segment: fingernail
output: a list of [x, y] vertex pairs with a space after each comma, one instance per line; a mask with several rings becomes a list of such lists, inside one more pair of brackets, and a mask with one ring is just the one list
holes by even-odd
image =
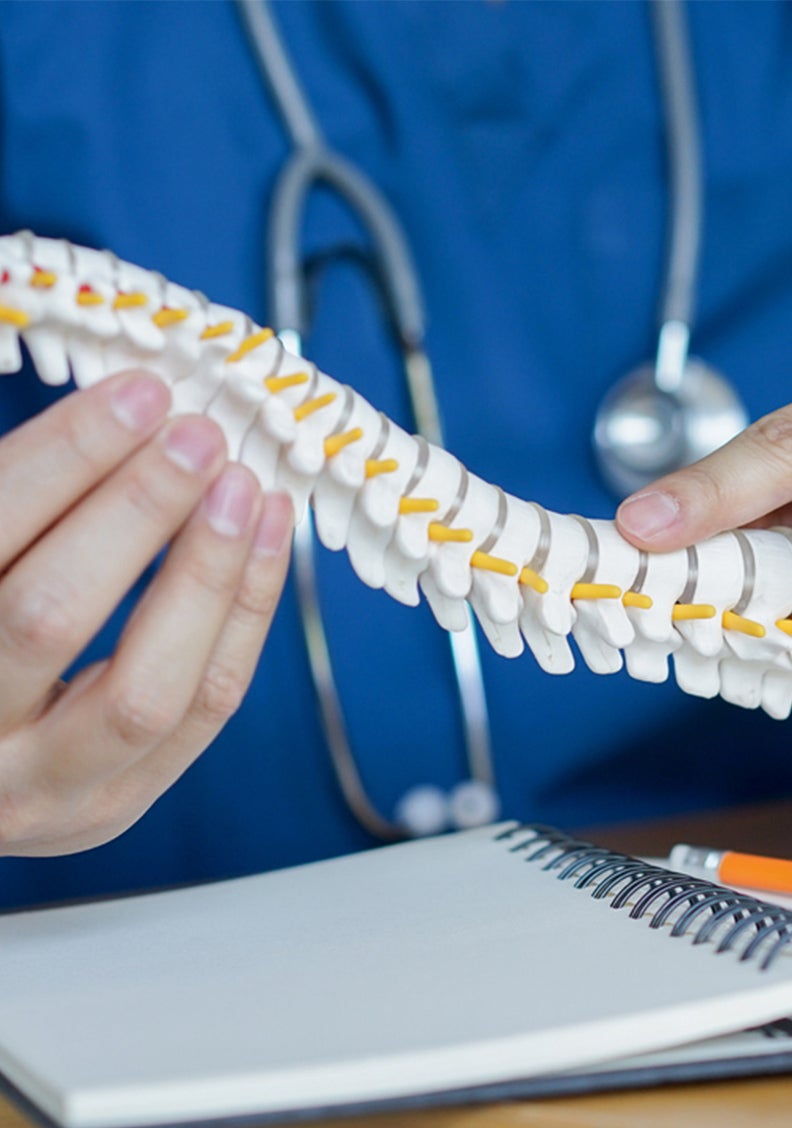
[[638, 494], [622, 503], [618, 511], [618, 522], [624, 530], [639, 539], [648, 540], [670, 528], [678, 517], [680, 508], [678, 500], [670, 494], [658, 491], [651, 491], [646, 493]]
[[249, 472], [237, 464], [230, 464], [215, 481], [205, 495], [203, 505], [208, 522], [216, 532], [225, 537], [238, 537], [245, 531], [250, 520], [256, 493], [256, 485]]
[[261, 556], [275, 556], [283, 550], [292, 532], [293, 522], [293, 511], [290, 497], [283, 493], [271, 493], [265, 495], [262, 514], [259, 519], [253, 546], [255, 551]]
[[113, 415], [120, 424], [132, 432], [144, 432], [149, 430], [164, 417], [170, 404], [170, 395], [166, 386], [158, 378], [145, 374], [137, 374], [131, 376], [113, 391], [110, 400], [110, 408]]
[[167, 429], [164, 435], [164, 447], [167, 457], [180, 468], [192, 472], [204, 471], [210, 466], [222, 449], [222, 437], [215, 424], [203, 417], [192, 417], [175, 420]]

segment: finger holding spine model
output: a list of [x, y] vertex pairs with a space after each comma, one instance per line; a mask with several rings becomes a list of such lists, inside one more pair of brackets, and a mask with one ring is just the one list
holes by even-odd
[[70, 372], [82, 387], [120, 368], [143, 363], [172, 387], [173, 413], [203, 411], [219, 420], [233, 453], [252, 467], [265, 489], [286, 488], [299, 508], [311, 494], [320, 536], [333, 550], [346, 546], [354, 570], [369, 586], [384, 587], [401, 602], [417, 603], [419, 583], [441, 622], [450, 627], [461, 626], [468, 597], [491, 643], [502, 654], [517, 655], [526, 643], [546, 670], [565, 673], [575, 664], [567, 637], [573, 631], [584, 660], [594, 669], [609, 673], [620, 664], [622, 650], [631, 676], [661, 681], [673, 652], [678, 683], [689, 693], [724, 698], [750, 708], [760, 704], [773, 716], [787, 716], [792, 702], [792, 549], [788, 531], [736, 531], [690, 550], [663, 554], [638, 553], [619, 537], [612, 523], [566, 517], [513, 497], [469, 474], [453, 456], [407, 434], [352, 391], [285, 350], [272, 334], [243, 315], [110, 254], [24, 233], [0, 238], [0, 372], [17, 371], [22, 364], [21, 337], [44, 381], [63, 384]]

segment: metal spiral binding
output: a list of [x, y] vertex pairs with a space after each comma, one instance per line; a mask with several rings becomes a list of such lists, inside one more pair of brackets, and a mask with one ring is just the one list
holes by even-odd
[[553, 873], [559, 881], [572, 881], [574, 889], [587, 889], [591, 897], [598, 900], [608, 899], [612, 909], [628, 909], [630, 919], [642, 919], [649, 915], [649, 928], [669, 927], [670, 937], [692, 937], [692, 945], [712, 943], [716, 953], [734, 951], [742, 962], [757, 958], [761, 970], [767, 969], [792, 941], [792, 911], [716, 884], [708, 880], [684, 874], [574, 838], [557, 829], [539, 824], [522, 824], [499, 832], [494, 840], [509, 843], [509, 852], [522, 855], [527, 863], [543, 862], [542, 869]]

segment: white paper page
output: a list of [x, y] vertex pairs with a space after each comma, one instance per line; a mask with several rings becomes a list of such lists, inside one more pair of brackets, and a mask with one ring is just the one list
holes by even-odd
[[81, 907], [25, 913], [0, 918], [0, 1068], [51, 1114], [75, 1126], [153, 1123], [423, 1092], [566, 1069], [752, 1025], [792, 1012], [792, 957], [782, 956], [769, 971], [670, 936], [555, 878], [493, 839], [491, 828], [231, 882]]

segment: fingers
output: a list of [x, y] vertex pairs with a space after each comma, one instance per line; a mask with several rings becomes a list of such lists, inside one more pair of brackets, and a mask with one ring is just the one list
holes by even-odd
[[617, 526], [626, 539], [638, 547], [654, 551], [671, 551], [691, 544], [725, 530], [757, 522], [765, 523], [767, 515], [788, 512], [786, 508], [792, 500], [792, 409], [790, 405], [760, 419], [720, 449], [692, 466], [664, 477], [622, 502], [616, 516]]
[[225, 443], [218, 425], [202, 416], [177, 418], [167, 423], [154, 440], [134, 454], [27, 551], [0, 582], [0, 731], [8, 732], [22, 721], [61, 673], [82, 650], [144, 568], [184, 522], [225, 462]]
[[250, 684], [273, 619], [287, 574], [293, 527], [293, 507], [287, 494], [267, 494], [264, 499], [252, 547], [243, 574], [227, 616], [202, 672], [183, 720], [169, 739], [135, 766], [120, 782], [127, 803], [131, 787], [138, 796], [148, 796], [146, 806], [150, 803], [152, 788], [158, 794], [170, 786], [211, 742], [240, 705]]
[[33, 798], [15, 828], [6, 826], [7, 852], [30, 854], [60, 853], [87, 848], [117, 835], [138, 818], [208, 744], [239, 705], [248, 686], [273, 617], [287, 569], [292, 526], [291, 502], [284, 494], [261, 497], [251, 475], [241, 466], [229, 466], [174, 544], [166, 562], [129, 625], [114, 658], [81, 674], [35, 728], [36, 748], [25, 755], [22, 789]]
[[64, 725], [93, 733], [90, 743], [66, 752], [58, 766], [65, 783], [71, 777], [113, 775], [170, 736], [180, 724], [191, 703], [217, 639], [228, 616], [243, 574], [262, 502], [259, 487], [251, 472], [238, 464], [229, 464], [213, 485], [173, 545], [159, 573], [125, 630], [116, 652], [102, 674], [80, 698], [80, 707]]
[[154, 376], [135, 370], [115, 375], [89, 389], [71, 394], [2, 439], [0, 449], [0, 573], [82, 496], [124, 460], [152, 434], [165, 418], [170, 404], [170, 394], [166, 386]]

